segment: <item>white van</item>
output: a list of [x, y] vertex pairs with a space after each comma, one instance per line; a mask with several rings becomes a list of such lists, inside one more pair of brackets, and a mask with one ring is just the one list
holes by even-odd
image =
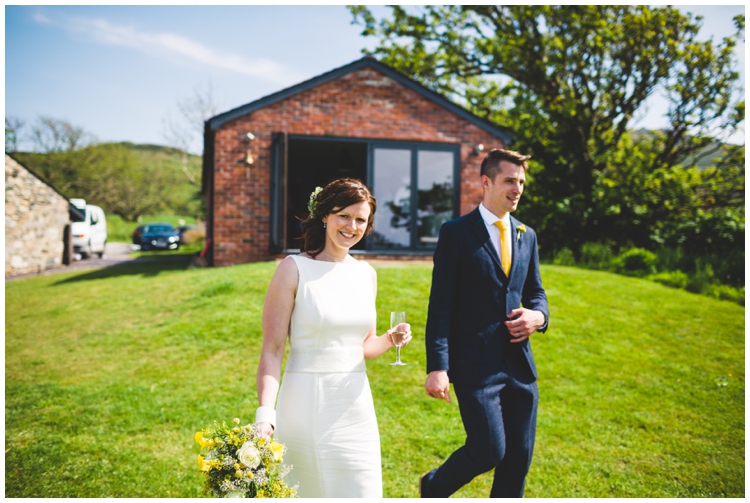
[[92, 205], [87, 205], [85, 199], [70, 199], [71, 203], [85, 213], [84, 221], [72, 223], [72, 240], [74, 253], [78, 253], [85, 257], [89, 257], [95, 253], [101, 258], [104, 254], [107, 237], [107, 228], [105, 215], [103, 211], [100, 207]]

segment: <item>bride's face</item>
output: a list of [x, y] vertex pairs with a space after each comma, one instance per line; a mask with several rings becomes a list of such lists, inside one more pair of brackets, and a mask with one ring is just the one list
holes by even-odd
[[347, 251], [362, 239], [366, 230], [371, 211], [370, 205], [366, 201], [362, 201], [341, 209], [329, 215], [322, 220], [326, 225], [326, 247], [331, 246], [335, 249]]

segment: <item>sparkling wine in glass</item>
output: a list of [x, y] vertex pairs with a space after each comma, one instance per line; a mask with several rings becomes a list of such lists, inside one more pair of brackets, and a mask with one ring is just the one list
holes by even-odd
[[403, 340], [406, 333], [402, 331], [398, 331], [397, 329], [399, 325], [406, 323], [406, 312], [390, 312], [390, 326], [392, 330], [391, 335], [397, 349], [397, 357], [396, 361], [390, 364], [394, 366], [408, 365], [400, 360], [400, 350], [403, 343]]

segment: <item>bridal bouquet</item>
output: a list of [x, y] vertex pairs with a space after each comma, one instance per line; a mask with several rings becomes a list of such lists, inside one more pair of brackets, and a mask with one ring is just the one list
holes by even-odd
[[262, 437], [255, 425], [239, 426], [240, 420], [235, 418], [231, 427], [224, 422], [220, 425], [215, 421], [213, 427], [208, 427], [196, 433], [195, 439], [206, 453], [198, 456], [198, 467], [205, 476], [205, 493], [216, 497], [296, 498], [296, 489], [288, 486], [282, 479], [292, 468], [282, 463], [285, 446], [274, 441]]

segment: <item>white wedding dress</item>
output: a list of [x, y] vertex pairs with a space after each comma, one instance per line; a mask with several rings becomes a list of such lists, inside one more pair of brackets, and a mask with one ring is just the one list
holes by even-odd
[[277, 422], [274, 438], [288, 448], [283, 462], [294, 467], [285, 480], [291, 485], [298, 484], [298, 495], [302, 497], [323, 498], [339, 497], [382, 498], [382, 481], [379, 433], [364, 360], [363, 342], [367, 333], [376, 325], [376, 311], [371, 266], [365, 262], [351, 263], [338, 263], [315, 260], [297, 255], [293, 257], [299, 272], [299, 280], [290, 327], [290, 351], [277, 401]]

